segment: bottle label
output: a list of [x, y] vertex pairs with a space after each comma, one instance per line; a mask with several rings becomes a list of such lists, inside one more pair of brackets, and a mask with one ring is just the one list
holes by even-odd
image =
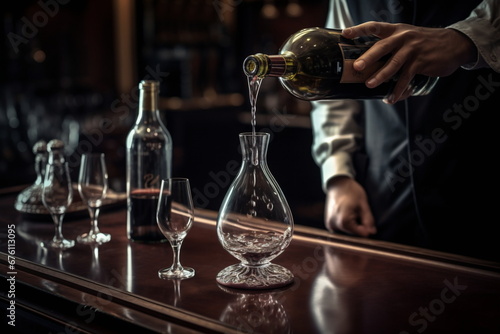
[[382, 67], [384, 63], [379, 61], [372, 65], [366, 68], [362, 71], [358, 71], [354, 69], [353, 65], [354, 61], [366, 51], [367, 51], [370, 46], [358, 45], [339, 44], [341, 50], [343, 55], [343, 64], [338, 64], [337, 66], [342, 72], [340, 83], [363, 83], [372, 75]]

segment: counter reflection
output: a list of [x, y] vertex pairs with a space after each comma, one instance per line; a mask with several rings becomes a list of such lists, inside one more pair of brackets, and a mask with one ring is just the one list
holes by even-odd
[[233, 326], [239, 331], [246, 333], [273, 333], [277, 334], [284, 333], [292, 333], [288, 316], [283, 306], [279, 301], [280, 294], [280, 290], [271, 290], [264, 292], [260, 291], [256, 292], [252, 290], [240, 290], [232, 289], [218, 285], [222, 290], [232, 295], [236, 296], [235, 300], [227, 305], [221, 314], [220, 320], [225, 323]]

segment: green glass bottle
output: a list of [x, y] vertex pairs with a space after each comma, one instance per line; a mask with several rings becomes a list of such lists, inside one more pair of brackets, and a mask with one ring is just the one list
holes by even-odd
[[[384, 59], [361, 72], [354, 70], [353, 65], [354, 61], [374, 44], [379, 38], [371, 36], [349, 39], [342, 37], [340, 29], [329, 29], [316, 27], [304, 29], [290, 36], [280, 49], [277, 55], [256, 54], [248, 56], [244, 61], [243, 66], [244, 73], [250, 77], [278, 77], [283, 87], [295, 97], [305, 100], [340, 99], [348, 98], [357, 99], [382, 99], [390, 95], [397, 80], [396, 76], [375, 88], [366, 88], [365, 81], [385, 63]], [[410, 84], [413, 96], [419, 96], [429, 94], [439, 78], [416, 75]]]

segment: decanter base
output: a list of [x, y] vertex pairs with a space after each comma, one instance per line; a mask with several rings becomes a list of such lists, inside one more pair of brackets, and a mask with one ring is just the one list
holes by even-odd
[[227, 267], [219, 272], [216, 278], [216, 281], [223, 286], [240, 289], [273, 289], [283, 287], [292, 283], [294, 279], [293, 274], [287, 269], [279, 265], [273, 264], [271, 263], [266, 265], [255, 267], [244, 265], [240, 263]]

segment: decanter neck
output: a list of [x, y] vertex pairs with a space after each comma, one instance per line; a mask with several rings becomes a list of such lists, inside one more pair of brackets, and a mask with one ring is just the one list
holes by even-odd
[[58, 139], [53, 139], [47, 144], [48, 158], [48, 164], [59, 164], [61, 165], [65, 163], [64, 146], [64, 142]]
[[269, 133], [259, 132], [254, 133], [250, 132], [246, 132], [239, 135], [242, 152], [243, 162], [245, 163], [249, 163], [253, 165], [265, 165], [266, 163], [267, 151], [270, 135]]
[[35, 183], [36, 184], [42, 184], [45, 173], [45, 167], [48, 161], [47, 144], [44, 140], [38, 140], [33, 147], [33, 152], [35, 155], [35, 170], [37, 177]]

